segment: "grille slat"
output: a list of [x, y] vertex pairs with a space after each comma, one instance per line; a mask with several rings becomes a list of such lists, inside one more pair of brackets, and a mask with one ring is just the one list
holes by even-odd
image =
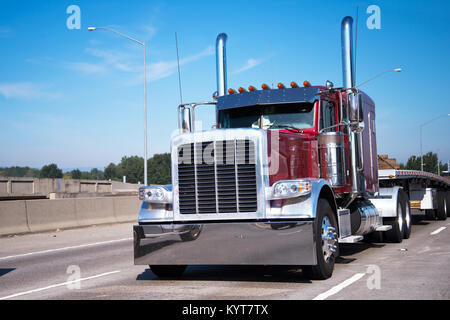
[[210, 213], [224, 213], [257, 212], [257, 197], [255, 149], [254, 141], [248, 140], [237, 140], [213, 141], [185, 144], [178, 147], [178, 158], [179, 206], [181, 214]]

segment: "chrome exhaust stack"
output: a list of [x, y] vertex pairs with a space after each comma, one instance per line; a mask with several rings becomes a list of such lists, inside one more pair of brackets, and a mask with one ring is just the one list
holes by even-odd
[[[354, 80], [353, 49], [353, 38], [352, 31], [353, 19], [348, 16], [342, 20], [341, 29], [342, 64], [343, 76], [343, 88], [346, 89], [347, 97], [347, 105], [350, 103], [355, 103], [354, 99], [349, 99], [349, 97], [354, 97], [349, 94], [351, 94], [355, 85]], [[350, 142], [351, 176], [351, 188], [352, 198], [365, 191], [364, 178], [362, 163], [360, 141], [360, 133], [356, 130], [352, 129], [350, 133]]]
[[341, 37], [342, 57], [343, 79], [343, 87], [346, 89], [350, 89], [354, 87], [353, 55], [353, 44], [352, 29], [353, 21], [352, 17], [347, 16], [342, 20], [341, 29]]
[[217, 36], [216, 43], [216, 64], [217, 86], [217, 92], [218, 96], [222, 96], [226, 94], [227, 87], [226, 52], [226, 47], [227, 35], [224, 33], [222, 33]]

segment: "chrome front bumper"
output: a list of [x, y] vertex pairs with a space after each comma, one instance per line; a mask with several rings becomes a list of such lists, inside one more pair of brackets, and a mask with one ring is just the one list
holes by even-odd
[[142, 224], [134, 226], [134, 264], [139, 265], [209, 265], [218, 264], [237, 265], [241, 264], [258, 265], [316, 265], [316, 256], [313, 232], [314, 221], [309, 219], [269, 222], [219, 222], [192, 224], [174, 224], [170, 223]]

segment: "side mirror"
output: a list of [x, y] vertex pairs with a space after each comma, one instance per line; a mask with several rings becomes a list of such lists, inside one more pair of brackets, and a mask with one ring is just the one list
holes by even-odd
[[350, 110], [349, 114], [349, 118], [350, 122], [355, 123], [360, 123], [364, 121], [363, 102], [363, 97], [361, 93], [357, 93], [351, 92], [349, 93], [348, 93]]
[[190, 108], [182, 108], [181, 112], [182, 122], [182, 131], [185, 132], [191, 132], [192, 128], [191, 124], [192, 124]]
[[348, 92], [349, 115], [350, 129], [355, 132], [361, 132], [364, 128], [364, 118], [363, 101], [363, 97], [362, 93]]

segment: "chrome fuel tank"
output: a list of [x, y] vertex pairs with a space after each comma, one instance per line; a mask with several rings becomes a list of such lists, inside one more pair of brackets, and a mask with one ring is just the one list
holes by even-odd
[[352, 234], [359, 235], [364, 235], [369, 233], [375, 231], [375, 228], [381, 224], [381, 219], [378, 211], [374, 205], [370, 201], [366, 199], [356, 199], [350, 206], [351, 216]]
[[344, 186], [346, 182], [345, 167], [345, 155], [344, 136], [342, 132], [328, 132], [318, 135], [318, 144], [320, 159], [320, 173], [322, 178], [327, 179], [332, 186]]

